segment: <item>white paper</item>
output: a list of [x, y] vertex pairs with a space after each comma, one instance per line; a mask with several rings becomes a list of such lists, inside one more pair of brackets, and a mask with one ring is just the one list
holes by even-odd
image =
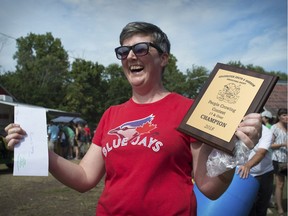
[[14, 122], [22, 127], [26, 131], [27, 135], [14, 149], [14, 168], [13, 175], [18, 176], [48, 176], [48, 148], [47, 135], [46, 112], [46, 108], [38, 108], [26, 106], [19, 106], [14, 107]]

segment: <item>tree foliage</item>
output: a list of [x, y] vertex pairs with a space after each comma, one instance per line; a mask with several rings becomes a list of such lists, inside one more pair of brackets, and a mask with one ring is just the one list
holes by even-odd
[[103, 106], [106, 110], [109, 106], [125, 102], [126, 101], [131, 97], [131, 87], [126, 78], [122, 69], [122, 67], [117, 64], [111, 64], [106, 68], [105, 73], [105, 79], [107, 83], [107, 88], [105, 92], [105, 100]]
[[186, 89], [185, 80], [185, 75], [182, 73], [180, 71], [177, 67], [177, 60], [176, 58], [172, 53], [169, 58], [168, 64], [165, 69], [163, 76], [163, 84], [166, 89], [172, 92], [176, 92], [180, 94], [184, 94]]
[[265, 69], [263, 67], [259, 66], [255, 66], [252, 64], [244, 65], [239, 61], [231, 61], [227, 63], [227, 64], [242, 68], [249, 69], [249, 70], [265, 74], [269, 74], [274, 75], [279, 77], [279, 80], [286, 81], [287, 81], [287, 73], [283, 73], [279, 71], [265, 71]]
[[185, 96], [192, 98], [196, 98], [203, 85], [207, 79], [209, 75], [209, 71], [205, 68], [206, 67], [193, 65], [191, 69], [187, 69], [186, 74], [186, 82], [187, 88], [185, 92]]
[[17, 39], [17, 47], [18, 49], [14, 56], [17, 61], [16, 70], [9, 83], [9, 90], [20, 100], [25, 103], [49, 107], [54, 107], [62, 103], [62, 100], [64, 96], [63, 85], [68, 73], [69, 62], [68, 61], [68, 55], [61, 43], [60, 39], [55, 39], [50, 32], [45, 35], [36, 35], [31, 33], [26, 37]]
[[99, 116], [103, 111], [102, 106], [103, 108], [102, 102], [105, 97], [103, 96], [103, 92], [105, 92], [106, 86], [102, 79], [102, 75], [104, 72], [105, 66], [93, 62], [77, 59], [73, 62], [71, 71], [69, 74], [69, 78], [68, 82], [66, 86], [66, 93], [63, 101], [64, 103], [62, 109], [73, 112], [77, 112], [82, 114], [86, 119], [90, 119], [93, 121], [97, 121]]
[[[75, 59], [70, 67], [68, 60], [68, 55], [61, 43], [60, 39], [53, 37], [51, 33], [47, 33], [43, 35], [30, 34], [26, 37], [17, 38], [17, 51], [14, 56], [17, 61], [16, 71], [0, 74], [0, 83], [14, 95], [20, 102], [73, 112], [77, 112], [92, 125], [96, 125], [103, 113], [109, 106], [125, 102], [131, 97], [131, 88], [119, 64], [111, 64], [105, 67], [97, 62], [95, 63], [81, 59]], [[209, 71], [205, 67], [193, 65], [183, 73], [177, 68], [177, 59], [171, 53], [168, 64], [163, 74], [163, 85], [170, 91], [179, 93], [190, 98], [195, 98], [199, 92], [209, 75]], [[228, 64], [248, 69], [262, 73], [267, 73], [274, 74], [280, 77], [280, 80], [287, 80], [287, 74], [279, 72], [267, 72], [260, 66], [248, 65], [244, 65], [239, 61], [230, 61]]]

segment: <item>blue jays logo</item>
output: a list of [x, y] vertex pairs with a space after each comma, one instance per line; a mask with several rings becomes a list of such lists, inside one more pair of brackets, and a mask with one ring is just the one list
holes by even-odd
[[155, 117], [153, 114], [150, 115], [141, 119], [134, 120], [132, 121], [126, 122], [109, 131], [108, 134], [113, 136], [117, 136], [117, 139], [113, 139], [111, 143], [106, 143], [106, 145], [101, 149], [105, 157], [108, 153], [114, 149], [121, 147], [126, 146], [129, 144], [134, 145], [140, 145], [151, 149], [155, 152], [159, 151], [161, 146], [163, 146], [163, 143], [156, 139], [152, 137], [142, 136], [141, 135], [149, 134], [151, 131], [157, 128], [157, 125], [152, 123]]
[[130, 140], [135, 137], [145, 133], [149, 133], [149, 132], [157, 127], [157, 125], [152, 124], [152, 122], [155, 116], [153, 114], [141, 119], [128, 122], [127, 122], [113, 129], [108, 132], [109, 135], [115, 135], [119, 137], [117, 138], [128, 138], [128, 140]]

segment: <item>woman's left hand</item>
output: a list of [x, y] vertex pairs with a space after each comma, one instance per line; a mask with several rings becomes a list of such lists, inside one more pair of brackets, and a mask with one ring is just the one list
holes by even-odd
[[261, 115], [257, 113], [250, 113], [244, 117], [242, 122], [239, 125], [235, 133], [235, 134], [241, 141], [245, 143], [246, 146], [250, 149], [254, 148], [254, 147], [258, 142], [261, 137], [262, 130], [262, 126]]

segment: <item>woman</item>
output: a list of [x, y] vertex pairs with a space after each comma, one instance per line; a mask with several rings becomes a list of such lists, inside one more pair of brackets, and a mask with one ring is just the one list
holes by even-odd
[[[272, 159], [273, 161], [275, 181], [275, 199], [277, 207], [278, 213], [280, 215], [284, 215], [284, 211], [282, 203], [283, 191], [285, 180], [286, 175], [287, 177], [287, 135], [288, 137], [287, 130], [287, 125], [288, 121], [287, 110], [286, 108], [281, 108], [278, 110], [277, 119], [277, 123], [273, 125], [272, 124], [271, 130], [273, 133], [273, 145], [272, 143], [271, 147], [273, 150]], [[286, 166], [286, 170], [282, 170], [282, 165]]]
[[[123, 104], [110, 107], [104, 114], [100, 121], [89, 149], [79, 165], [70, 162], [49, 151], [49, 170], [57, 179], [66, 185], [79, 191], [84, 192], [94, 188], [105, 174], [105, 188], [98, 202], [96, 215], [186, 215], [196, 215], [196, 199], [194, 194], [191, 175], [192, 171], [199, 189], [209, 198], [216, 199], [227, 189], [234, 175], [234, 170], [230, 170], [217, 177], [207, 177], [206, 172], [206, 162], [212, 148], [178, 131], [177, 128], [193, 102], [192, 100], [166, 90], [162, 83], [162, 75], [168, 62], [170, 50], [170, 43], [165, 33], [159, 28], [153, 24], [141, 22], [133, 22], [125, 26], [120, 35], [120, 42], [121, 46], [115, 49], [117, 58], [121, 60], [124, 73], [132, 88], [132, 98]], [[248, 114], [241, 122], [235, 133], [249, 148], [253, 148], [258, 141], [261, 130], [261, 119], [259, 114]], [[25, 133], [19, 125], [12, 124], [6, 127], [8, 145], [12, 148]]]

